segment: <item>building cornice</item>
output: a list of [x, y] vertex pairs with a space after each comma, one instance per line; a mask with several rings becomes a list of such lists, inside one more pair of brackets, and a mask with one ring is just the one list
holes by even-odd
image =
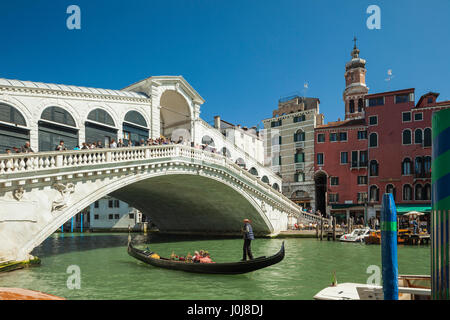
[[88, 93], [78, 92], [73, 92], [61, 90], [38, 88], [24, 87], [12, 86], [0, 85], [0, 92], [4, 94], [12, 93], [27, 94], [33, 94], [47, 96], [51, 95], [63, 97], [82, 98], [86, 98], [98, 100], [109, 100], [126, 102], [130, 102], [151, 103], [151, 98], [140, 98], [121, 96], [101, 94]]

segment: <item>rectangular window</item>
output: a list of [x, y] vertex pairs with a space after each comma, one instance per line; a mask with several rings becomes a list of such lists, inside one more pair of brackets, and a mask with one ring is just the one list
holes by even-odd
[[330, 142], [334, 142], [337, 141], [337, 133], [330, 133]]
[[99, 208], [99, 201], [95, 201], [94, 206], [94, 208]]
[[109, 214], [108, 217], [111, 221], [113, 218], [113, 214]]
[[115, 208], [119, 208], [120, 206], [120, 201], [118, 200], [114, 200], [114, 206]]
[[415, 113], [414, 116], [414, 121], [422, 121], [423, 119], [423, 113], [419, 112], [420, 113]]
[[395, 98], [395, 102], [396, 104], [400, 103], [404, 103], [409, 101], [409, 94], [404, 94], [402, 95], [396, 95]]
[[281, 119], [277, 121], [272, 121], [271, 123], [271, 127], [277, 127], [282, 125], [282, 121]]
[[97, 214], [94, 215], [94, 220], [98, 220], [99, 219], [99, 215]]
[[317, 139], [319, 143], [324, 142], [325, 142], [325, 134], [322, 133], [317, 135]]
[[120, 215], [119, 214], [115, 214], [114, 217], [114, 219], [120, 219]]
[[381, 105], [384, 105], [384, 97], [378, 97], [376, 98], [370, 98], [369, 101], [369, 107]]
[[360, 185], [367, 185], [368, 181], [368, 177], [366, 176], [358, 176], [357, 179], [357, 184]]
[[339, 185], [339, 177], [330, 177], [330, 184], [333, 185]]
[[411, 120], [411, 112], [403, 112], [402, 115], [402, 121], [405, 122], [410, 122]]
[[367, 139], [367, 131], [365, 130], [363, 131], [358, 131], [357, 137], [359, 141], [360, 140]]
[[295, 163], [299, 163], [304, 162], [304, 153], [299, 153], [295, 154]]
[[347, 132], [340, 132], [339, 135], [339, 140], [342, 141], [347, 141]]
[[306, 120], [306, 116], [304, 114], [299, 116], [294, 117], [294, 121], [293, 121], [294, 123], [301, 122]]
[[337, 194], [329, 194], [329, 202], [331, 203], [340, 201], [339, 200], [339, 195]]
[[108, 206], [109, 208], [113, 208], [113, 200], [108, 200]]
[[341, 152], [341, 164], [347, 164], [348, 162], [348, 152]]
[[129, 215], [129, 219], [134, 219], [134, 213], [130, 213]]
[[368, 198], [366, 197], [368, 196], [367, 192], [358, 192], [357, 195], [357, 199], [358, 203], [361, 203], [367, 201]]
[[367, 167], [368, 163], [368, 155], [367, 151], [360, 151], [359, 156], [359, 167]]
[[301, 172], [294, 174], [294, 182], [304, 182], [305, 180], [305, 174]]
[[317, 153], [317, 164], [319, 165], [323, 165], [324, 161], [323, 157], [323, 153]]
[[354, 167], [358, 167], [358, 151], [352, 151], [351, 167], [354, 168]]
[[377, 122], [378, 118], [377, 116], [369, 116], [369, 125], [377, 125], [378, 121]]

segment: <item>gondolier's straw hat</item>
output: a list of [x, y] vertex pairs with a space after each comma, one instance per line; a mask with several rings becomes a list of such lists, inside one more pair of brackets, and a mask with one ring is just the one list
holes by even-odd
[[246, 218], [246, 219], [243, 220], [243, 222], [252, 222], [250, 220]]

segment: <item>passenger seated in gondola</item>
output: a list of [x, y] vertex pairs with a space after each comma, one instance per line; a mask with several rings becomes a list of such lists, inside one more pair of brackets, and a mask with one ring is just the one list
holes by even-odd
[[178, 258], [174, 252], [172, 252], [172, 254], [170, 256], [170, 260], [176, 260], [174, 259]]
[[191, 263], [193, 258], [191, 254], [190, 253], [189, 251], [188, 254], [186, 256], [186, 260], [184, 261]]
[[200, 260], [199, 258], [200, 263], [214, 263], [210, 257], [209, 252], [207, 251], [199, 251], [201, 252], [200, 255], [201, 255]]
[[201, 262], [200, 261], [201, 256], [199, 252], [197, 250], [196, 252], [195, 250], [194, 255], [192, 259], [192, 262], [197, 263]]

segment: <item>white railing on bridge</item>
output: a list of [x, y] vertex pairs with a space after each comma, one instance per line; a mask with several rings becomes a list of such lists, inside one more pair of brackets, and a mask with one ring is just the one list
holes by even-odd
[[251, 180], [257, 186], [264, 189], [267, 193], [274, 197], [285, 206], [289, 207], [289, 211], [298, 216], [301, 210], [298, 206], [280, 192], [247, 171], [243, 169], [225, 156], [207, 151], [182, 145], [173, 144], [171, 145], [144, 146], [117, 148], [85, 149], [81, 150], [56, 151], [44, 152], [11, 154], [0, 155], [0, 183], [10, 180], [24, 179], [24, 174], [29, 173], [32, 175], [41, 171], [66, 168], [80, 168], [105, 164], [168, 158], [177, 157], [205, 161], [210, 164], [217, 164], [225, 167], [237, 174]]

